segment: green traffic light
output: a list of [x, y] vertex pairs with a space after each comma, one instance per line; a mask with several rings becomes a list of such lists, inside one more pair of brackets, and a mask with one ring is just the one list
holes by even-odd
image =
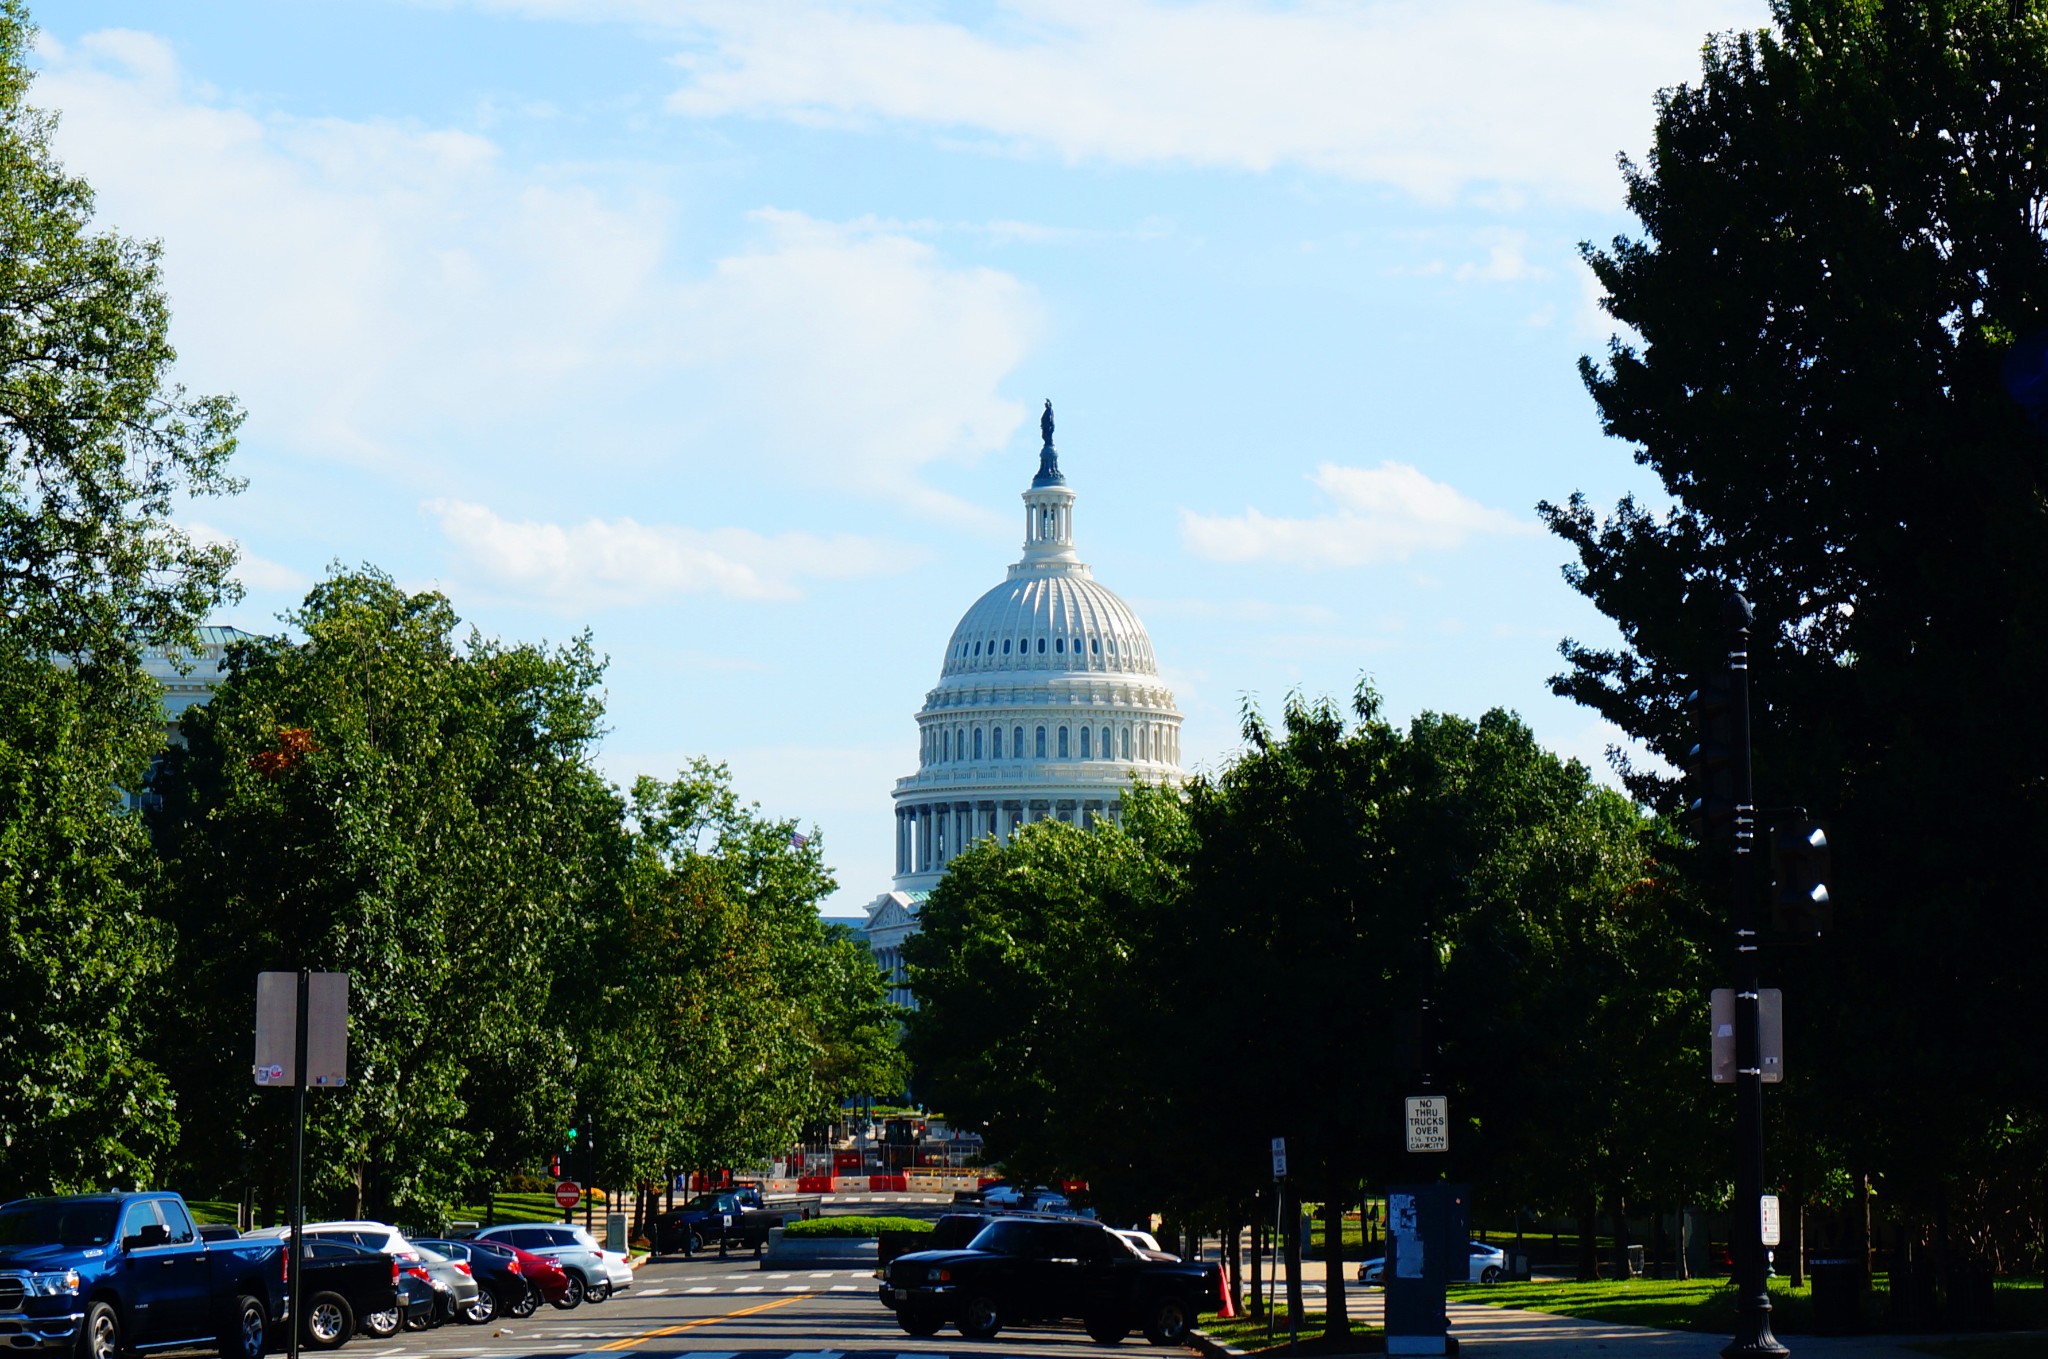
[[569, 1140], [574, 1141], [578, 1135], [578, 1130], [573, 1127], [568, 1130], [568, 1136]]

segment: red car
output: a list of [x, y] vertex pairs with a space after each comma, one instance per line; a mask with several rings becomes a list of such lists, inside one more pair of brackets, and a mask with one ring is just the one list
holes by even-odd
[[543, 1302], [566, 1310], [577, 1305], [580, 1295], [572, 1302], [569, 1276], [562, 1266], [554, 1259], [497, 1241], [472, 1239], [463, 1242], [473, 1250], [485, 1251], [506, 1259], [510, 1270], [525, 1279], [530, 1286], [526, 1298], [505, 1309], [514, 1318], [528, 1317]]

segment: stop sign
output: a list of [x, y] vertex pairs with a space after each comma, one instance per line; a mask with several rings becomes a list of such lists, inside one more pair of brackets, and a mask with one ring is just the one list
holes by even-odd
[[565, 1210], [573, 1208], [581, 1201], [582, 1193], [580, 1185], [572, 1180], [564, 1180], [556, 1186], [554, 1195], [556, 1204]]

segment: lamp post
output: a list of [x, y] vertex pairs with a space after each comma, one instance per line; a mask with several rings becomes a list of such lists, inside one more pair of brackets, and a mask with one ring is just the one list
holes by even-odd
[[1733, 1245], [1736, 1291], [1736, 1328], [1730, 1343], [1720, 1351], [1725, 1359], [1786, 1356], [1790, 1352], [1771, 1332], [1762, 1214], [1764, 1168], [1763, 1083], [1760, 1037], [1760, 970], [1761, 916], [1757, 877], [1756, 811], [1752, 777], [1748, 647], [1754, 610], [1740, 593], [1731, 589], [1723, 610], [1729, 633], [1728, 692], [1733, 720], [1731, 748], [1735, 794], [1732, 873], [1732, 917], [1735, 935], [1736, 1161]]

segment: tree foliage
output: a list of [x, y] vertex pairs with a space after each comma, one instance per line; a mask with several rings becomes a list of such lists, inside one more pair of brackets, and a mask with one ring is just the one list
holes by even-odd
[[123, 789], [137, 790], [164, 735], [157, 691], [138, 666], [141, 647], [187, 640], [207, 611], [230, 594], [231, 548], [194, 542], [172, 519], [182, 499], [237, 490], [226, 469], [241, 414], [228, 397], [189, 398], [169, 378], [173, 359], [157, 246], [93, 228], [93, 192], [51, 154], [52, 116], [29, 105], [31, 26], [21, 0], [0, 0], [0, 913], [0, 1035], [10, 1044], [10, 1076], [0, 1084], [0, 1193], [143, 1181], [177, 1134], [172, 1097], [147, 1051], [155, 1014], [147, 1002], [170, 957], [170, 937], [142, 914], [155, 866], [140, 826], [126, 812]]
[[[1762, 805], [1808, 804], [1831, 823], [1839, 932], [1821, 951], [1773, 959], [1807, 1075], [1826, 1090], [1810, 1132], [1865, 1168], [1888, 1168], [1905, 1196], [1971, 1162], [1970, 1144], [2018, 1120], [2040, 1127], [2048, 1058], [2013, 1035], [2008, 1018], [2044, 1003], [2044, 928], [2020, 904], [2030, 898], [2021, 847], [2042, 838], [2044, 809], [2034, 755], [2048, 734], [2036, 693], [2048, 651], [2048, 437], [2011, 393], [2037, 380], [2048, 296], [2048, 7], [2035, 0], [1777, 0], [1770, 30], [1715, 38], [1698, 82], [1663, 94], [1649, 163], [1623, 167], [1640, 234], [1585, 253], [1625, 334], [1582, 370], [1608, 433], [1629, 441], [1674, 504], [1661, 514], [1630, 498], [1603, 517], [1579, 496], [1543, 512], [1579, 557], [1568, 579], [1620, 627], [1619, 647], [1565, 643], [1568, 668], [1554, 683], [1678, 766], [1690, 741], [1681, 698], [1720, 658], [1719, 591], [1738, 584], [1756, 605], [1757, 793]], [[1893, 1090], [1939, 1071], [1956, 1117], [1930, 1121], [1895, 1100]], [[1646, 770], [1628, 770], [1634, 790], [1670, 808], [1676, 787]]]

